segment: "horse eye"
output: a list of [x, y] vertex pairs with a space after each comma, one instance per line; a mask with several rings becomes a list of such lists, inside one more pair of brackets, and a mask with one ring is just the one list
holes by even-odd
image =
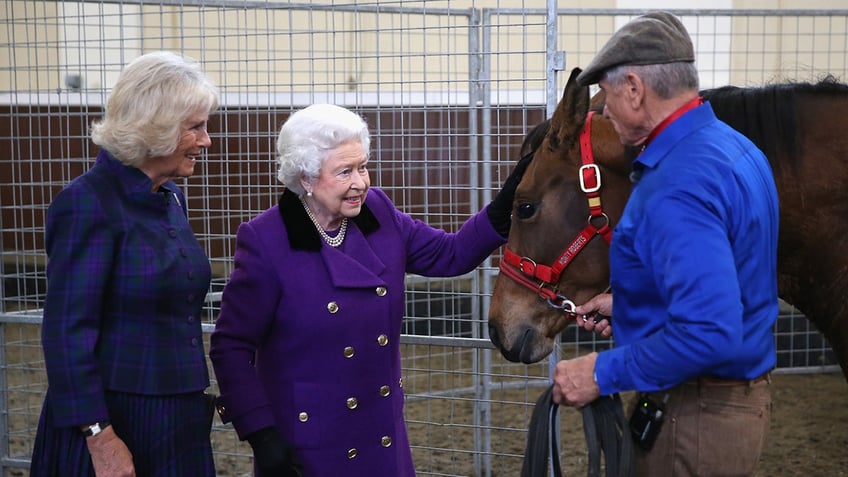
[[535, 212], [535, 205], [531, 203], [520, 203], [517, 207], [517, 216], [521, 219], [525, 219], [529, 218], [533, 216]]

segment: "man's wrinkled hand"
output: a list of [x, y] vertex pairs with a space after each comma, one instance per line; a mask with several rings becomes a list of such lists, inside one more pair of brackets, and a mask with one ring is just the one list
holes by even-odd
[[611, 337], [613, 330], [610, 320], [612, 312], [612, 304], [613, 296], [609, 293], [604, 293], [594, 297], [585, 303], [577, 306], [574, 311], [575, 312], [577, 325], [583, 327], [585, 330], [599, 334], [605, 337]]
[[594, 352], [578, 358], [558, 362], [556, 366], [553, 379], [554, 383], [552, 399], [557, 404], [580, 408], [592, 402], [601, 395], [597, 384], [594, 379], [594, 368], [598, 353]]

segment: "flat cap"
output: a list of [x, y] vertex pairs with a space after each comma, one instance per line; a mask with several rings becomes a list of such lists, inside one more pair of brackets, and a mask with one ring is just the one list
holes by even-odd
[[639, 65], [662, 64], [677, 62], [695, 62], [694, 49], [690, 36], [680, 20], [669, 12], [660, 11], [649, 13], [631, 20], [614, 34], [590, 63], [577, 77], [577, 82], [581, 87], [599, 82], [607, 70], [620, 65]]

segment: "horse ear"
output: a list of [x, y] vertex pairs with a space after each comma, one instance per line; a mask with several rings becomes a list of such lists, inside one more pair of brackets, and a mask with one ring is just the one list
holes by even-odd
[[576, 138], [583, 126], [589, 110], [590, 99], [588, 86], [582, 87], [577, 84], [576, 79], [582, 70], [574, 67], [567, 82], [561, 99], [551, 119], [551, 123], [548, 136], [551, 149], [557, 149], [559, 145], [569, 138]]

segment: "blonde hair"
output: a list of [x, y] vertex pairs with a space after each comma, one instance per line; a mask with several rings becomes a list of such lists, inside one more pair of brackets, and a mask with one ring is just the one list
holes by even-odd
[[91, 136], [94, 143], [105, 149], [124, 164], [139, 168], [148, 158], [171, 155], [177, 147], [184, 122], [193, 115], [200, 113], [212, 113], [218, 106], [218, 90], [194, 60], [169, 52], [162, 51], [147, 54], [139, 57], [126, 66], [120, 75], [111, 93], [102, 119], [92, 124]]

